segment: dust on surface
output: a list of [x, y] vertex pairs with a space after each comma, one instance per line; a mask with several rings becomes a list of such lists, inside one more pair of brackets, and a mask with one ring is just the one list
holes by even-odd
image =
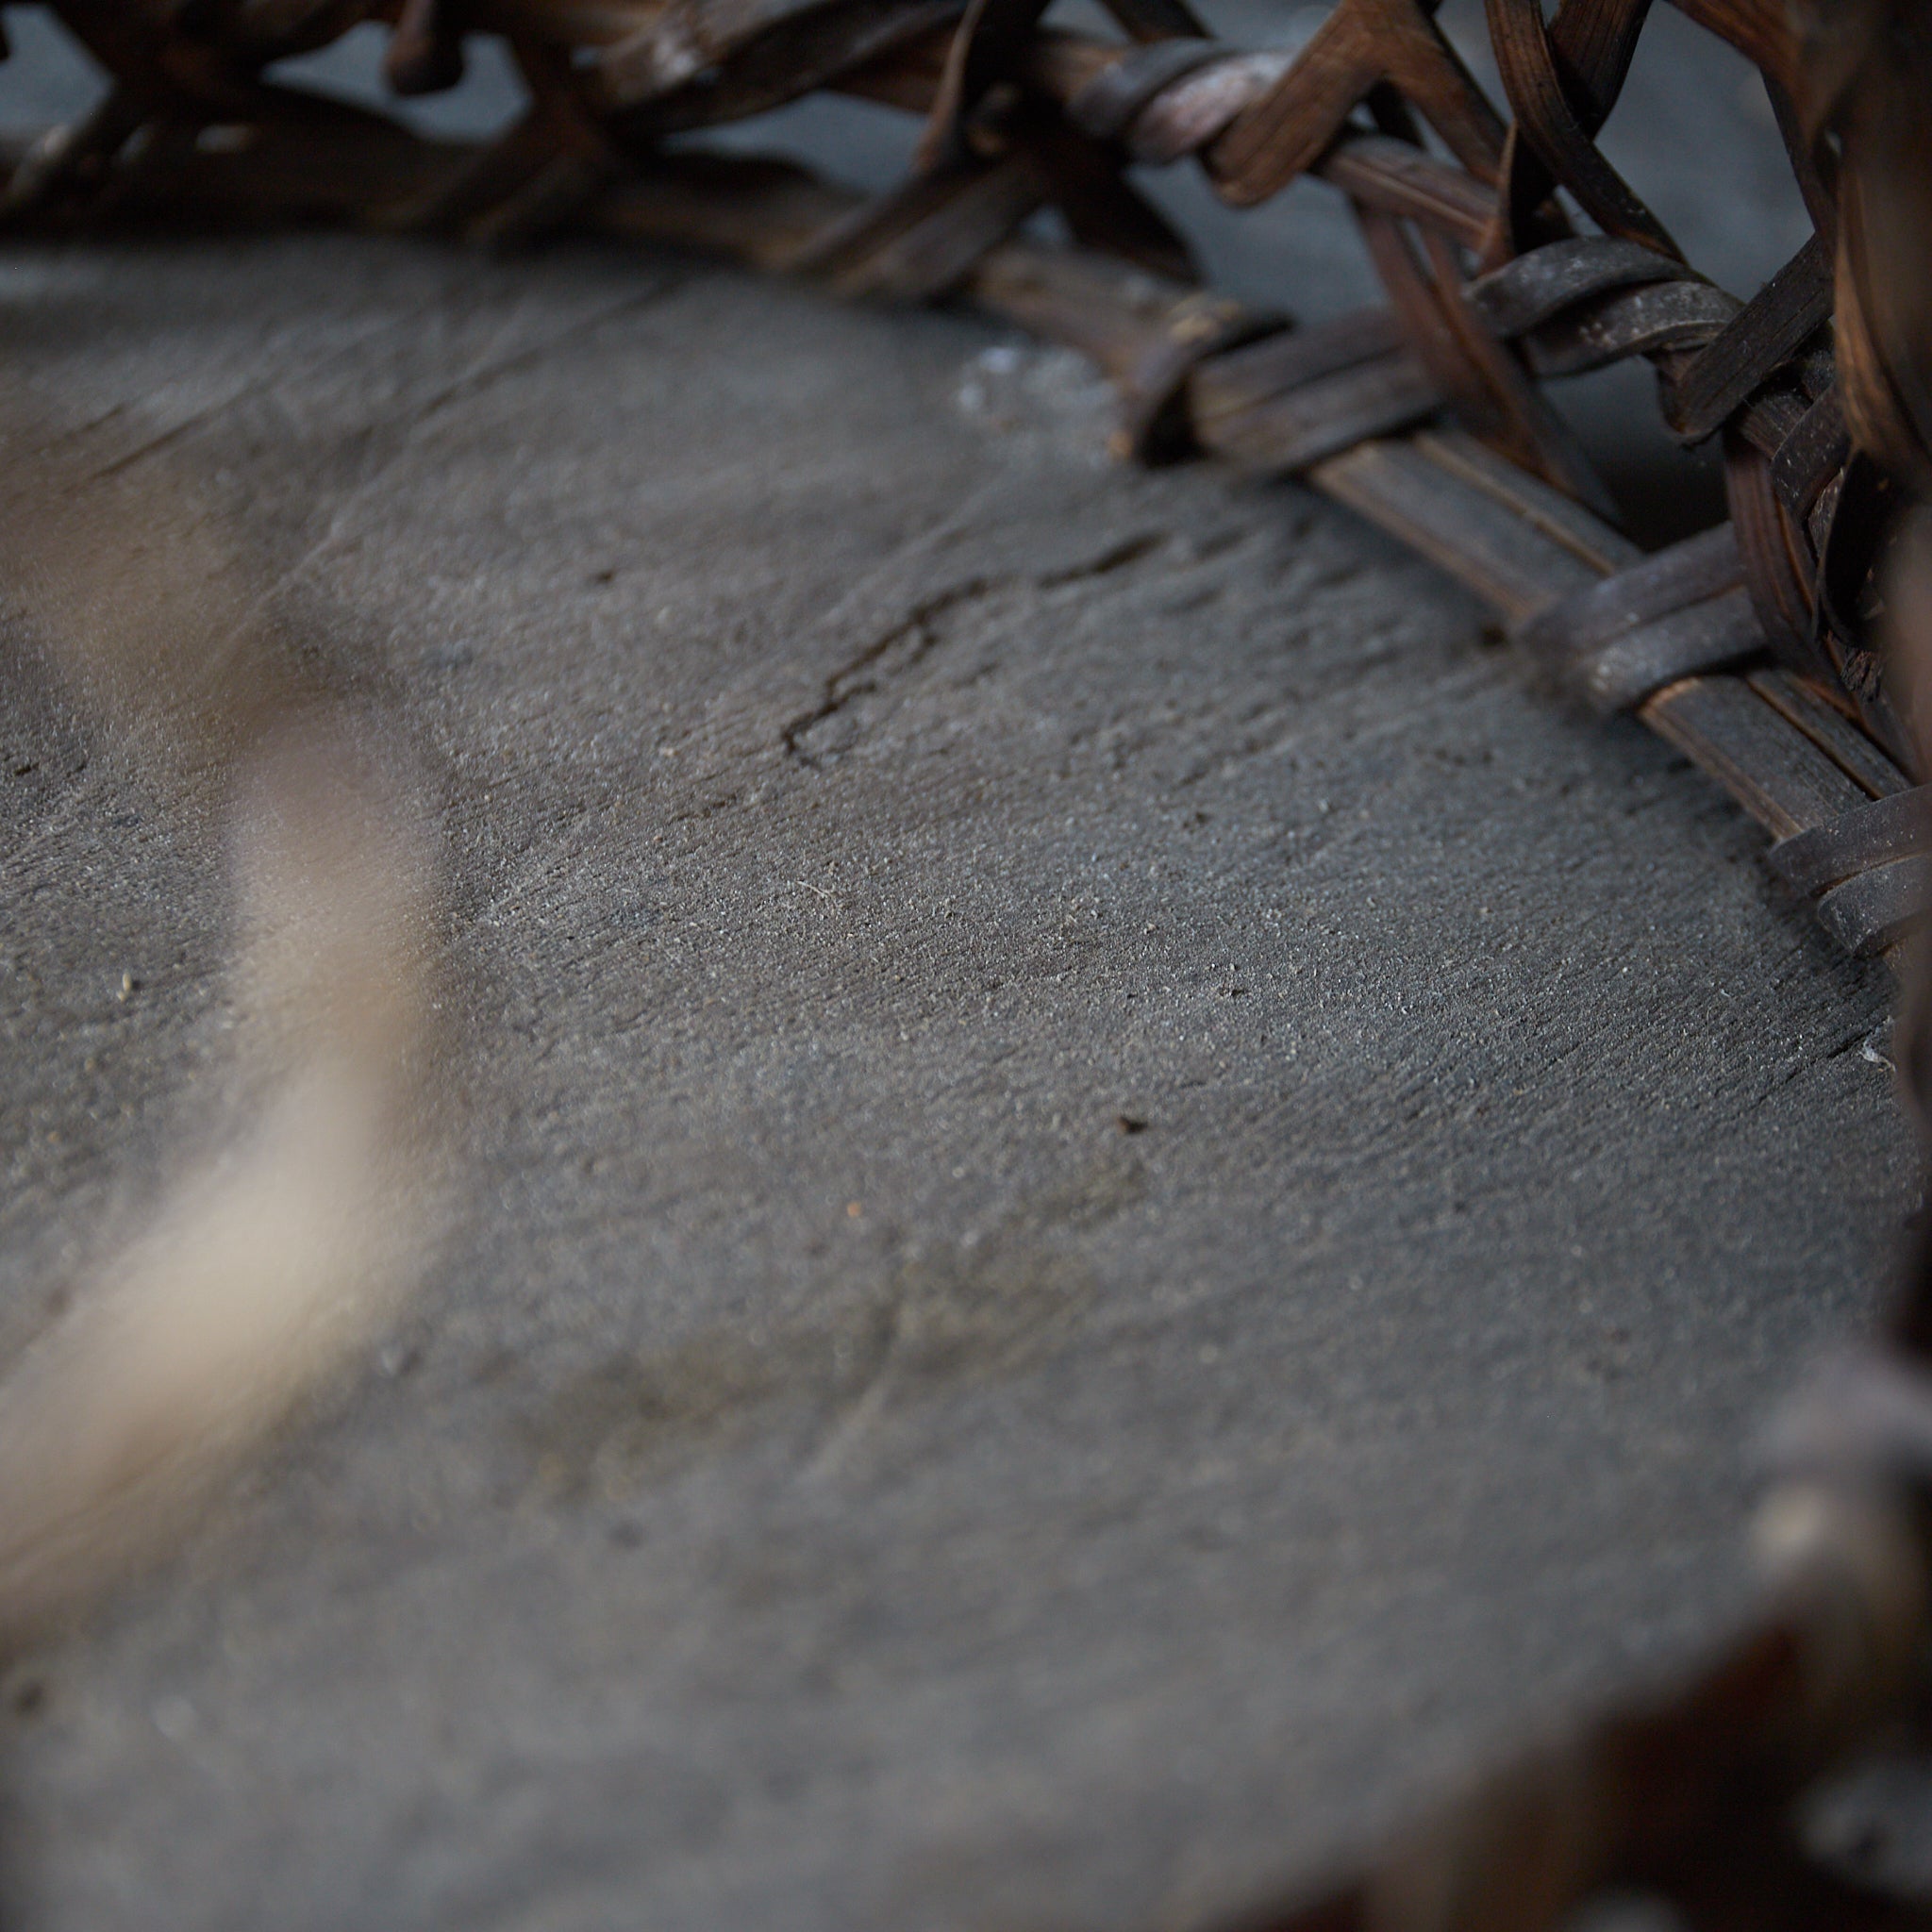
[[1020, 1374], [1069, 1346], [1100, 1291], [1099, 1277], [1074, 1238], [1145, 1198], [1146, 1175], [1138, 1159], [1096, 1161], [1074, 1179], [1041, 1192], [984, 1232], [909, 1247], [882, 1286], [830, 1315], [748, 1333], [742, 1326], [715, 1327], [659, 1349], [618, 1352], [570, 1377], [517, 1424], [538, 1492], [558, 1503], [618, 1497], [677, 1460], [702, 1456], [718, 1435], [771, 1429], [774, 1410], [790, 1410], [804, 1427], [842, 1435], [856, 1415], [870, 1423], [962, 1379]]

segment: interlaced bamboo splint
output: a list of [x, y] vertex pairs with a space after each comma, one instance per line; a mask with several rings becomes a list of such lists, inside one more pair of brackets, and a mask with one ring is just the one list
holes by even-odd
[[[1339, 0], [1297, 48], [1247, 53], [1212, 38], [1183, 0], [1106, 0], [1116, 38], [1047, 27], [1047, 0], [54, 0], [113, 82], [94, 111], [11, 158], [0, 209], [16, 231], [68, 232], [109, 223], [325, 220], [508, 243], [568, 229], [707, 247], [856, 296], [960, 300], [1086, 353], [1120, 392], [1119, 452], [1156, 462], [1204, 450], [1261, 475], [1299, 475], [1419, 549], [1490, 603], [1531, 665], [1604, 713], [1629, 712], [1700, 765], [1772, 834], [1771, 864], [1852, 952], [1902, 952], [1932, 881], [1924, 776], [1932, 737], [1915, 696], [1932, 672], [1932, 593], [1908, 540], [1932, 487], [1932, 7], [1920, 0], [1674, 0], [1759, 68], [1815, 232], [1748, 302], [1702, 275], [1594, 144], [1626, 76], [1652, 0], [1486, 0], [1504, 104], [1489, 101], [1436, 23], [1436, 0]], [[1657, 1890], [1697, 1927], [1929, 1924], [1932, 1912], [1865, 1891], [1807, 1857], [1793, 1815], [1801, 1796], [1890, 1729], [1909, 1732], [1932, 1685], [1932, 1261], [1919, 1264], [1884, 1342], [1836, 1369], [1786, 1421], [1764, 1517], [1770, 1607], [1727, 1653], [1666, 1694], [1561, 1736], [1320, 1897], [1261, 1911], [1257, 1927], [1541, 1928], [1607, 1887]], [[1305, 330], [1200, 289], [1182, 240], [1129, 183], [1126, 167], [1193, 159], [1224, 201], [1247, 207], [1312, 174], [1348, 198], [1386, 294], [1385, 306]], [[1540, 385], [1638, 356], [1655, 368], [1663, 422], [1682, 443], [1722, 446], [1729, 518], [1721, 527], [1646, 556], [1621, 532], [1607, 494]], [[390, 118], [263, 79], [270, 62], [322, 46], [367, 18], [389, 24], [388, 79], [404, 95], [453, 86], [471, 33], [505, 38], [530, 94], [523, 119], [485, 146], [425, 141]], [[870, 200], [784, 164], [667, 142], [822, 89], [864, 97], [924, 117], [911, 178]], [[1924, 1112], [1932, 1054], [1907, 1026], [1907, 1086]], [[1054, 208], [1072, 241], [1049, 245], [1027, 224]]]

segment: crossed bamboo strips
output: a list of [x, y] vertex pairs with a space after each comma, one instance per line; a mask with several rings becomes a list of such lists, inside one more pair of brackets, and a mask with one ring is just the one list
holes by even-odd
[[[963, 302], [1087, 354], [1119, 391], [1118, 451], [1153, 462], [1208, 451], [1258, 475], [1299, 475], [1417, 548], [1491, 604], [1537, 675], [1606, 713], [1631, 713], [1701, 766], [1772, 834], [1771, 864], [1848, 950], [1906, 958], [1932, 878], [1921, 658], [1932, 667], [1932, 546], [1918, 536], [1932, 483], [1932, 8], [1920, 0], [1674, 0], [1760, 70], [1814, 233], [1749, 301], [1709, 282], [1594, 144], [1626, 76], [1651, 0], [1486, 0], [1504, 106], [1490, 102], [1435, 21], [1436, 0], [1340, 0], [1298, 46], [1246, 53], [1211, 37], [1184, 0], [1106, 0], [1119, 37], [1056, 30], [1036, 0], [55, 0], [112, 82], [92, 114], [10, 158], [0, 217], [24, 233], [129, 225], [331, 221], [510, 244], [566, 230], [704, 247], [853, 296]], [[1496, 1928], [1550, 1927], [1605, 1887], [1657, 1891], [1695, 1927], [1932, 1924], [1932, 1916], [1808, 1857], [1795, 1809], [1815, 1782], [1917, 1722], [1932, 1622], [1932, 1261], [1918, 1262], [1883, 1337], [1824, 1375], [1781, 1426], [1761, 1524], [1769, 1607], [1724, 1653], [1654, 1698], [1568, 1729], [1326, 1890], [1257, 1909], [1257, 1927]], [[1387, 302], [1307, 330], [1201, 290], [1184, 242], [1124, 172], [1192, 158], [1225, 202], [1252, 206], [1311, 174], [1348, 198]], [[1657, 554], [1641, 553], [1541, 385], [1638, 356], [1653, 365], [1664, 424], [1683, 443], [1722, 446], [1729, 520]], [[454, 86], [472, 33], [502, 35], [528, 88], [527, 111], [500, 140], [477, 146], [421, 140], [391, 118], [279, 86], [263, 71], [371, 19], [390, 25], [386, 75], [403, 95]], [[790, 165], [670, 142], [819, 89], [867, 98], [924, 118], [917, 165], [901, 188], [868, 199]], [[1932, 1099], [1932, 1028], [1901, 1031], [1907, 1098]], [[1051, 207], [1072, 240], [1050, 246], [1026, 225]]]

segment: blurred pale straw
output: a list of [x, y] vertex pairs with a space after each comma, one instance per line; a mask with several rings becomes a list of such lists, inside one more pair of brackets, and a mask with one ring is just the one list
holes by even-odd
[[426, 823], [392, 749], [382, 751], [374, 724], [305, 688], [245, 570], [181, 480], [146, 464], [138, 479], [75, 480], [42, 461], [0, 507], [0, 590], [101, 736], [182, 811], [227, 842], [235, 905], [236, 1100], [225, 1132], [182, 1166], [135, 1237], [74, 1281], [66, 1310], [0, 1381], [0, 1633], [14, 1638], [71, 1610], [176, 1543], [210, 1490], [320, 1385], [364, 1353], [422, 1274], [434, 1241], [445, 1177], [424, 1079], [436, 999], [435, 879]]

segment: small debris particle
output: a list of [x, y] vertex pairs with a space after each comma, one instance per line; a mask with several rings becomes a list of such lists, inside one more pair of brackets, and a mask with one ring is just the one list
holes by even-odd
[[845, 1211], [848, 1218], [857, 1220], [861, 1217], [863, 1212], [862, 1204], [857, 1200], [846, 1203]]
[[1115, 1116], [1115, 1124], [1118, 1131], [1124, 1135], [1136, 1135], [1147, 1130], [1148, 1123], [1145, 1119], [1121, 1112]]
[[194, 1732], [197, 1723], [196, 1711], [187, 1698], [176, 1693], [159, 1698], [151, 1708], [150, 1717], [157, 1730], [171, 1742], [181, 1743]]

